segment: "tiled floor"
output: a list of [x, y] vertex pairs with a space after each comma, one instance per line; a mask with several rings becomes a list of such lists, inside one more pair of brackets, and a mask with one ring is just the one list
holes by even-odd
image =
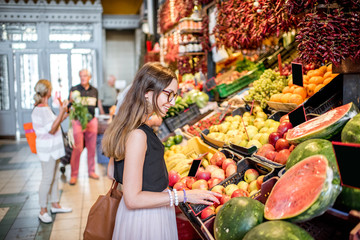
[[64, 206], [73, 208], [73, 212], [71, 213], [53, 215], [54, 222], [50, 224], [41, 223], [37, 217], [39, 213], [40, 209], [38, 202], [38, 190], [41, 178], [41, 165], [36, 155], [31, 153], [29, 148], [25, 140], [17, 141], [10, 141], [0, 140], [0, 240], [4, 239], [8, 240], [21, 239], [48, 239], [55, 240], [60, 239], [75, 240], [82, 239], [82, 234], [86, 225], [87, 216], [90, 208], [100, 194], [105, 194], [110, 187], [111, 181], [105, 176], [106, 168], [102, 165], [97, 163], [96, 171], [100, 176], [100, 180], [88, 179], [87, 168], [86, 150], [85, 149], [81, 157], [79, 180], [75, 186], [71, 186], [67, 183], [70, 178], [70, 165], [66, 166], [65, 174], [61, 176], [60, 186], [59, 186], [61, 194], [60, 203]]

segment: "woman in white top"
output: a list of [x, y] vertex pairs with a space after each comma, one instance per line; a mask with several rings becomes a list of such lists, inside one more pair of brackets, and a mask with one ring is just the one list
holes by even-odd
[[42, 178], [39, 190], [39, 201], [41, 209], [40, 213], [38, 217], [42, 222], [47, 223], [52, 222], [52, 218], [47, 209], [47, 201], [48, 195], [50, 195], [51, 209], [51, 213], [72, 212], [72, 208], [64, 208], [59, 205], [59, 191], [58, 187], [59, 171], [59, 158], [65, 155], [65, 151], [60, 124], [67, 116], [67, 99], [60, 105], [60, 112], [58, 116], [55, 115], [48, 105], [48, 101], [51, 96], [52, 87], [50, 81], [42, 79], [38, 81], [35, 87], [35, 92], [34, 99], [36, 104], [31, 116], [34, 130], [36, 134], [36, 144], [37, 154], [41, 162], [42, 170]]

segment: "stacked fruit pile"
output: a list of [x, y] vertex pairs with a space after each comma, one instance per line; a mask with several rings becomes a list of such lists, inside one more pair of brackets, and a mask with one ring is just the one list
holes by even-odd
[[270, 101], [274, 102], [289, 103], [293, 103], [299, 105], [317, 92], [326, 85], [334, 78], [339, 74], [332, 74], [332, 65], [327, 66], [329, 67], [323, 66], [314, 70], [309, 70], [307, 74], [303, 76], [303, 87], [298, 86], [293, 84], [291, 76], [288, 82], [288, 86], [283, 89], [282, 93], [274, 94], [270, 97]]
[[209, 128], [210, 133], [206, 136], [224, 142], [228, 144], [231, 143], [244, 147], [250, 147], [254, 145], [259, 148], [264, 144], [268, 143], [269, 134], [276, 131], [280, 123], [276, 121], [271, 119], [267, 119], [267, 115], [263, 111], [261, 107], [257, 106], [253, 108], [253, 113], [251, 116], [249, 112], [245, 112], [242, 117], [238, 115], [234, 116], [230, 116], [226, 117], [224, 122], [218, 125], [214, 125]]
[[264, 108], [267, 106], [267, 101], [269, 101], [270, 97], [274, 94], [280, 93], [283, 89], [283, 88], [287, 86], [288, 82], [287, 78], [285, 76], [281, 76], [279, 72], [275, 72], [275, 71], [271, 69], [267, 69], [263, 73], [258, 80], [254, 81], [253, 86], [249, 91], [249, 95], [245, 96], [245, 100], [248, 101], [257, 100], [255, 101], [260, 101], [261, 107]]

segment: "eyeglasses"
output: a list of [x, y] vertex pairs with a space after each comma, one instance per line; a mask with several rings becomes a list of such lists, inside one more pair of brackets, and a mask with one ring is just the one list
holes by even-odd
[[173, 99], [177, 99], [175, 98], [179, 95], [178, 94], [173, 92], [174, 91], [163, 90], [161, 91], [165, 92], [168, 97], [168, 102], [170, 103]]

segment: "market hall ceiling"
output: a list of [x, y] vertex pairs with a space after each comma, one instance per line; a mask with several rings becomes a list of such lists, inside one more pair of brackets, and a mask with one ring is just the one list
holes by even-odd
[[[143, 0], [101, 0], [101, 2], [103, 9], [103, 14], [109, 14], [114, 15], [119, 14], [119, 15], [123, 14], [128, 15], [132, 15], [139, 14], [140, 12], [140, 8], [143, 2]], [[56, 0], [57, 3], [62, 1], [67, 3], [71, 0]], [[25, 0], [25, 2], [31, 1], [36, 2], [40, 1], [38, 0]], [[48, 3], [55, 0], [47, 0]], [[5, 0], [5, 2], [9, 2], [11, 0]], [[72, 0], [73, 2], [77, 2], [77, 0]], [[85, 0], [82, 2], [86, 2], [90, 0]], [[94, 3], [94, 0], [89, 1]], [[16, 3], [19, 0], [15, 0]]]

